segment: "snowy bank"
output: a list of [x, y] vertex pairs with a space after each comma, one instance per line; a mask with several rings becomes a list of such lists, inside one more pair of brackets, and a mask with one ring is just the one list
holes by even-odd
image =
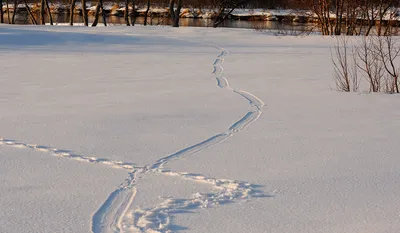
[[0, 106], [2, 110], [0, 125], [0, 177], [2, 184], [0, 191], [0, 232], [117, 232], [122, 230], [126, 232], [266, 232], [277, 233], [397, 232], [400, 228], [399, 214], [400, 204], [400, 163], [399, 151], [400, 121], [399, 95], [357, 93], [342, 93], [331, 90], [333, 69], [329, 49], [335, 42], [334, 38], [317, 36], [301, 37], [277, 37], [252, 30], [195, 28], [149, 27], [112, 27], [104, 28], [25, 26], [0, 25]]

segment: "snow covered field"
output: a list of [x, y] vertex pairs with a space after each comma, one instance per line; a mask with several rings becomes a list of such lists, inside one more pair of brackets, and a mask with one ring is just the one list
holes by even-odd
[[399, 95], [356, 93], [333, 92], [332, 68], [329, 48], [336, 42], [333, 38], [316, 36], [301, 37], [277, 37], [250, 30], [228, 29], [151, 27], [111, 27], [107, 28], [10, 26], [0, 25], [0, 233], [39, 232], [172, 232], [337, 233], [341, 232], [380, 233], [400, 232], [400, 107]]

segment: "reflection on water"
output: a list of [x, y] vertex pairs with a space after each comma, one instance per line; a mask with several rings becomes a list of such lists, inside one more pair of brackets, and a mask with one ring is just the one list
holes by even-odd
[[[311, 24], [287, 23], [280, 22], [274, 21], [256, 21], [234, 20], [226, 20], [218, 27], [240, 28], [261, 29], [259, 30], [267, 29], [290, 30], [308, 30]], [[180, 26], [195, 27], [212, 27], [213, 21], [212, 19], [205, 19], [197, 18], [199, 19], [189, 18], [180, 18]], [[149, 25], [171, 25], [171, 21], [170, 18], [160, 17], [156, 17], [152, 18], [150, 16], [147, 20]], [[124, 18], [119, 16], [108, 16], [106, 19], [108, 25], [124, 25], [125, 23]], [[15, 20], [16, 24], [31, 24], [30, 20], [27, 13], [21, 13], [16, 15]], [[56, 25], [56, 23], [68, 23], [70, 15], [68, 14], [53, 14], [53, 21]], [[83, 17], [80, 15], [74, 15], [74, 23], [83, 23]], [[144, 20], [144, 17], [137, 17], [136, 24], [143, 24]], [[89, 14], [89, 22], [94, 22], [94, 16]], [[103, 24], [102, 18], [103, 17], [99, 17], [99, 25]], [[4, 14], [5, 23], [8, 23], [7, 18], [7, 14]], [[39, 21], [39, 14], [36, 15], [36, 20]], [[46, 23], [48, 23], [48, 19], [46, 15]]]

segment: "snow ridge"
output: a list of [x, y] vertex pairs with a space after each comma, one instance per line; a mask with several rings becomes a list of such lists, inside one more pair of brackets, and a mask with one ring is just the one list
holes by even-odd
[[[206, 208], [241, 200], [246, 200], [252, 197], [262, 197], [267, 196], [258, 189], [259, 187], [250, 183], [226, 179], [220, 179], [208, 177], [202, 175], [183, 172], [176, 172], [163, 168], [167, 163], [199, 152], [223, 142], [237, 133], [243, 130], [258, 119], [262, 113], [262, 109], [265, 105], [262, 100], [250, 93], [242, 90], [235, 89], [230, 86], [228, 81], [224, 76], [224, 70], [222, 65], [224, 61], [224, 57], [230, 53], [226, 50], [220, 47], [216, 47], [220, 52], [213, 64], [213, 71], [219, 88], [226, 89], [248, 100], [251, 107], [251, 111], [247, 112], [242, 118], [233, 124], [224, 132], [215, 135], [203, 141], [162, 158], [153, 163], [139, 168], [132, 163], [111, 160], [76, 154], [70, 151], [50, 147], [24, 143], [6, 139], [0, 137], [0, 145], [10, 146], [17, 148], [26, 148], [44, 152], [52, 155], [95, 164], [103, 164], [108, 165], [114, 168], [120, 168], [129, 170], [128, 176], [120, 186], [109, 195], [107, 199], [93, 215], [92, 218], [91, 229], [93, 233], [115, 233], [134, 232], [157, 233], [171, 233], [171, 214], [188, 211], [200, 208]], [[142, 209], [134, 207], [133, 203], [138, 191], [136, 187], [139, 177], [151, 172], [167, 176], [178, 177], [182, 179], [198, 183], [209, 184], [215, 191], [211, 193], [194, 193], [190, 199], [174, 198], [165, 198], [162, 202], [151, 208]]]

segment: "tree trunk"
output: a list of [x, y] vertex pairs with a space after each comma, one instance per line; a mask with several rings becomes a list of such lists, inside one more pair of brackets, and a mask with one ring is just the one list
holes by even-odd
[[30, 19], [32, 23], [32, 24], [37, 25], [37, 22], [29, 6], [30, 5], [28, 5], [26, 0], [24, 0], [25, 6], [28, 13], [30, 17]]
[[104, 26], [107, 26], [106, 20], [105, 13], [103, 6], [103, 4], [102, 0], [99, 0], [98, 4], [96, 6], [95, 13], [95, 17], [94, 21], [92, 25], [92, 27], [96, 27], [98, 23], [99, 19], [100, 11], [100, 9], [102, 14]]
[[176, 12], [175, 10], [175, 18], [173, 22], [173, 27], [179, 27], [180, 11], [181, 13], [182, 4], [182, 0], [178, 0]]
[[9, 0], [6, 0], [6, 5], [7, 13], [8, 23], [11, 24], [11, 21], [9, 7]]
[[147, 7], [144, 18], [144, 26], [148, 25], [147, 24], [147, 20], [148, 14], [150, 7], [150, 0], [147, 0]]
[[15, 24], [15, 17], [17, 10], [18, 4], [18, 0], [14, 0], [14, 9], [12, 17], [12, 24]]
[[48, 15], [50, 25], [53, 25], [53, 20], [51, 11], [49, 5], [49, 0], [45, 0], [46, 8]]
[[88, 13], [86, 7], [86, 0], [82, 0], [82, 12], [83, 16], [84, 26], [88, 26]]
[[92, 24], [92, 27], [96, 27], [98, 23], [99, 16], [100, 10], [100, 3], [97, 3], [95, 10], [94, 20]]
[[[343, 0], [336, 0], [336, 14], [334, 30], [334, 34], [337, 35], [341, 35], [342, 26], [343, 14], [344, 3]], [[349, 15], [346, 16], [349, 17]]]
[[125, 0], [125, 7], [124, 18], [126, 25], [126, 26], [130, 26], [129, 19], [129, 0]]
[[73, 26], [73, 20], [75, 5], [75, 0], [71, 0], [70, 3], [70, 18], [69, 25], [72, 26]]
[[4, 23], [4, 18], [3, 13], [4, 15], [3, 8], [3, 2], [4, 1], [0, 0], [0, 23]]
[[135, 4], [135, 0], [132, 0], [132, 9], [133, 7], [131, 14], [131, 18], [130, 16], [131, 20], [131, 26], [134, 26], [135, 25], [136, 17], [136, 11]]
[[175, 22], [175, 14], [174, 10], [175, 0], [170, 0], [169, 5], [169, 9], [171, 17], [172, 23]]
[[225, 21], [228, 16], [232, 13], [235, 8], [236, 10], [236, 7], [234, 7], [227, 13], [229, 14], [223, 15], [225, 16], [221, 18], [220, 15], [217, 19], [220, 18], [220, 19], [215, 22], [213, 26], [215, 28], [216, 28], [224, 21]]
[[104, 26], [107, 26], [106, 18], [106, 14], [103, 6], [103, 0], [99, 0], [101, 12], [102, 14], [103, 22]]
[[383, 19], [383, 15], [381, 14], [379, 17], [379, 23], [378, 23], [376, 31], [377, 35], [377, 36], [381, 36], [382, 28]]
[[45, 18], [44, 14], [45, 8], [45, 0], [41, 0], [40, 15], [40, 24], [43, 25], [45, 24]]
[[[249, 0], [239, 0], [238, 2], [227, 5], [226, 4], [222, 4], [220, 7], [220, 12], [216, 18], [214, 24], [213, 22], [213, 27], [215, 28], [224, 21], [228, 18], [228, 17], [236, 8], [241, 6], [249, 2]], [[231, 9], [227, 14], [222, 17], [222, 16], [227, 8], [231, 8]]]

